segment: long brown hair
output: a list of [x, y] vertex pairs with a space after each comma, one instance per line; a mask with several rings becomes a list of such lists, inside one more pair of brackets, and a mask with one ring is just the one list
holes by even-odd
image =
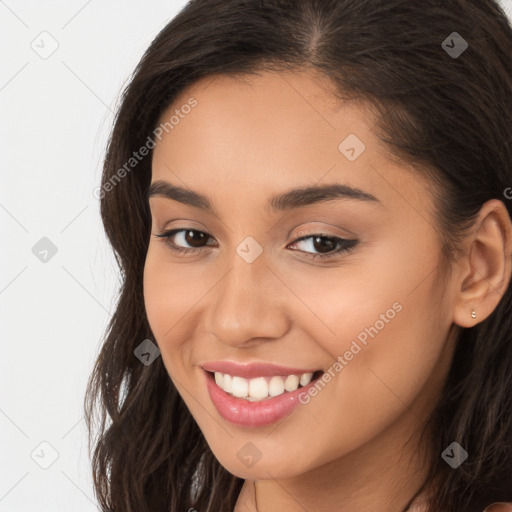
[[[118, 512], [178, 512], [192, 508], [202, 512], [232, 511], [243, 483], [219, 464], [169, 377], [160, 357], [147, 367], [134, 356], [134, 349], [144, 340], [154, 338], [147, 320], [143, 296], [143, 271], [152, 223], [146, 194], [151, 178], [151, 154], [127, 168], [132, 153], [148, 143], [164, 110], [185, 87], [207, 75], [255, 73], [262, 70], [297, 70], [311, 66], [332, 80], [341, 98], [362, 100], [376, 109], [379, 136], [401, 160], [422, 168], [434, 185], [438, 228], [444, 253], [450, 259], [458, 251], [460, 237], [474, 220], [484, 202], [493, 198], [504, 201], [511, 216], [512, 201], [504, 193], [512, 184], [512, 28], [499, 3], [489, 0], [252, 0], [193, 0], [158, 34], [142, 58], [122, 96], [104, 162], [101, 195], [101, 217], [120, 269], [122, 281], [117, 304], [87, 388], [85, 404], [90, 440], [95, 490], [102, 509]], [[428, 508], [432, 512], [478, 512], [494, 501], [512, 501], [512, 290], [510, 285], [490, 317], [472, 328], [462, 329], [442, 397], [424, 427], [433, 461], [424, 489], [436, 489]], [[447, 465], [439, 454], [455, 440], [471, 455], [456, 471]], [[441, 44], [457, 32], [469, 46], [458, 56]]]

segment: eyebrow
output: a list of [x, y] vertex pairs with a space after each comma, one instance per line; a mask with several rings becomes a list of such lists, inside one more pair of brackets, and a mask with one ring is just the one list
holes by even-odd
[[[351, 199], [382, 204], [375, 196], [356, 188], [347, 185], [336, 183], [319, 185], [293, 189], [272, 197], [267, 202], [266, 209], [274, 211], [285, 211], [314, 204], [337, 199]], [[208, 197], [186, 188], [176, 186], [168, 182], [161, 180], [157, 180], [150, 185], [147, 195], [148, 199], [152, 197], [161, 197], [177, 201], [183, 204], [198, 208], [207, 212], [215, 213], [212, 203]]]

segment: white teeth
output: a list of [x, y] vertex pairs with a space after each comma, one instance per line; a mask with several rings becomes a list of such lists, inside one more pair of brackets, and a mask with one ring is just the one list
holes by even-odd
[[248, 380], [237, 376], [233, 376], [232, 381], [232, 392], [233, 396], [243, 398], [248, 396], [248, 392], [249, 384]]
[[249, 379], [249, 390], [248, 397], [256, 399], [262, 399], [267, 398], [269, 391], [269, 385], [264, 377], [258, 377], [260, 378]]
[[227, 374], [224, 374], [223, 383], [224, 384], [220, 386], [224, 391], [228, 393], [232, 393], [232, 379], [231, 375]]
[[284, 390], [284, 383], [282, 378], [278, 376], [275, 376], [270, 379], [269, 386], [268, 385], [269, 390], [269, 394], [274, 397], [283, 394]]
[[313, 374], [314, 373], [306, 373], [300, 376], [300, 385], [302, 386], [306, 386], [311, 381]]
[[301, 386], [305, 386], [311, 382], [313, 373], [305, 373], [301, 375], [291, 375], [284, 377], [279, 376], [267, 377], [259, 377], [251, 379], [246, 379], [241, 377], [215, 372], [215, 381], [217, 385], [227, 393], [231, 394], [236, 397], [244, 398], [251, 402], [261, 401], [273, 397], [278, 396], [286, 392], [291, 392], [296, 390]]
[[284, 389], [289, 392], [294, 391], [298, 388], [299, 384], [299, 377], [296, 375], [291, 375], [286, 378], [286, 379], [284, 383]]

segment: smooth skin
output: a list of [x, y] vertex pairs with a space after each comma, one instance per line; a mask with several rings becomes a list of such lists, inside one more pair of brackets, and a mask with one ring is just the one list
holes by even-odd
[[[374, 133], [376, 118], [361, 104], [335, 101], [328, 80], [307, 69], [299, 72], [263, 72], [258, 76], [205, 78], [184, 89], [161, 118], [166, 119], [192, 96], [198, 105], [155, 145], [152, 164], [152, 182], [162, 180], [209, 197], [214, 213], [161, 196], [151, 196], [152, 233], [144, 271], [144, 294], [148, 318], [166, 368], [216, 457], [229, 472], [246, 480], [235, 511], [310, 511], [357, 510], [401, 511], [423, 482], [428, 470], [417, 436], [438, 396], [452, 359], [457, 331], [483, 321], [495, 309], [511, 277], [512, 227], [505, 206], [495, 199], [485, 204], [466, 242], [464, 255], [449, 268], [443, 264], [430, 187], [419, 171], [397, 161]], [[397, 302], [403, 307], [307, 405], [300, 405], [279, 424], [247, 429], [224, 421], [210, 400], [200, 366], [208, 361], [225, 359], [245, 363], [258, 361], [327, 371], [364, 329], [374, 325]], [[338, 198], [284, 211], [266, 209], [267, 199], [291, 189], [334, 183], [349, 185], [374, 196], [378, 201]], [[320, 260], [311, 256], [329, 252], [328, 244], [313, 244], [315, 234], [359, 241], [353, 250]], [[352, 162], [339, 149], [340, 143], [353, 133], [365, 144], [365, 150]], [[264, 251], [250, 264], [237, 253], [236, 248], [250, 235]], [[250, 441], [262, 457], [249, 468], [237, 454]], [[169, 239], [156, 237], [165, 230], [185, 229]], [[206, 233], [202, 243], [197, 235], [185, 236], [189, 229]], [[171, 244], [192, 252], [174, 253]]]

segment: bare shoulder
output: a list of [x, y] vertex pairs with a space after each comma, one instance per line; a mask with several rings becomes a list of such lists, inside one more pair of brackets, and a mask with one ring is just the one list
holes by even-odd
[[509, 503], [495, 503], [487, 507], [484, 512], [512, 512], [512, 502], [507, 502]]
[[[494, 503], [488, 506], [483, 512], [512, 512], [512, 502]], [[415, 502], [408, 512], [427, 512], [427, 506], [425, 502], [421, 501], [422, 502]]]

